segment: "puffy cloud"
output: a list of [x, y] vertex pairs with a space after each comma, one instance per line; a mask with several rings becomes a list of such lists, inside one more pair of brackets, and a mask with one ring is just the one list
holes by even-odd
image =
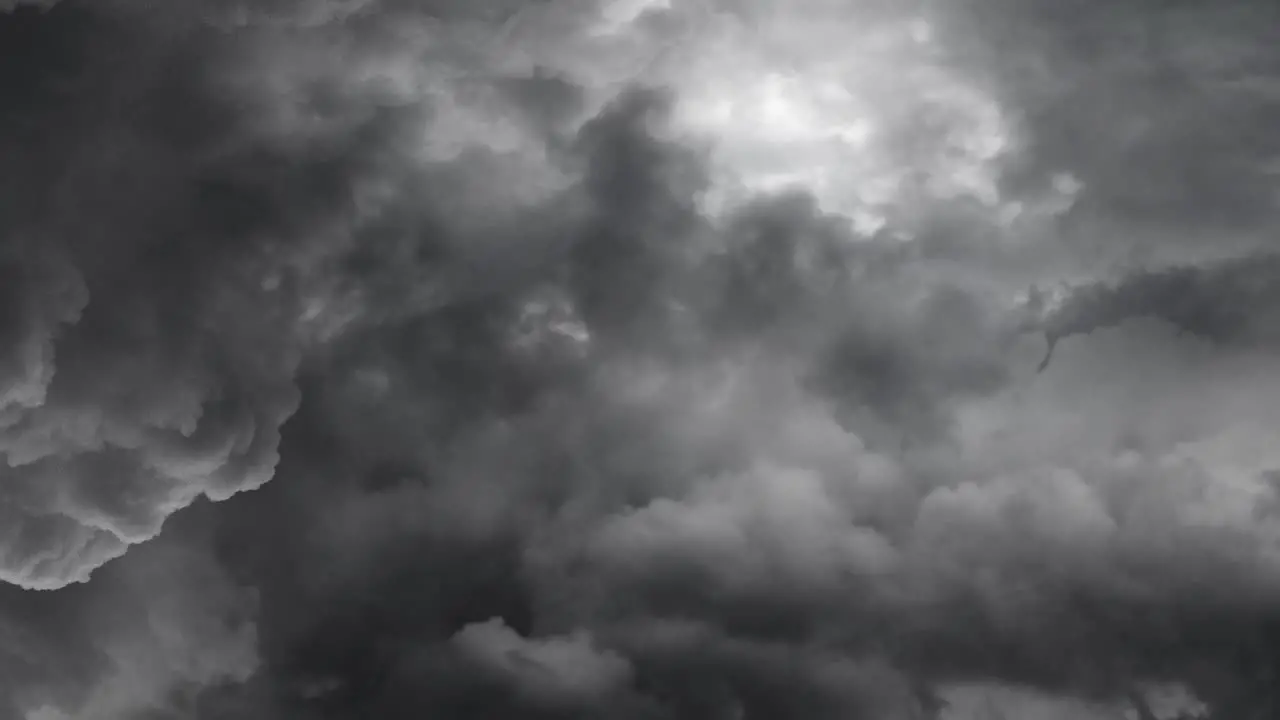
[[[59, 8], [46, 17], [16, 16], [5, 33], [34, 33], [17, 47], [42, 52], [25, 43], [52, 42], [55, 60], [30, 70], [36, 78], [11, 78], [15, 101], [5, 141], [15, 161], [5, 169], [19, 205], [5, 225], [4, 255], [6, 300], [2, 451], [5, 457], [5, 544], [0, 574], [6, 582], [32, 588], [54, 588], [84, 579], [105, 561], [157, 533], [166, 516], [202, 494], [217, 500], [268, 481], [275, 465], [279, 427], [298, 403], [291, 377], [298, 358], [292, 298], [266, 281], [276, 264], [269, 245], [256, 245], [235, 228], [219, 186], [221, 168], [196, 158], [224, 135], [215, 118], [193, 128], [173, 107], [186, 92], [216, 115], [217, 103], [184, 84], [196, 79], [158, 76], [125, 83], [56, 50], [75, 38], [108, 43], [112, 27], [76, 8]], [[136, 121], [110, 120], [87, 128], [78, 113], [102, 112], [101, 103], [131, 102]], [[82, 92], [38, 103], [50, 78], [60, 71]], [[59, 135], [66, 146], [39, 156], [39, 145]], [[190, 62], [177, 47], [160, 47], [171, 63]], [[123, 66], [146, 58], [142, 51], [119, 60]], [[97, 84], [109, 79], [120, 87], [105, 90]], [[129, 33], [121, 30], [114, 39], [128, 42]], [[186, 148], [166, 144], [190, 140]]]
[[[1174, 713], [1161, 688], [1181, 688], [1218, 716], [1264, 713], [1274, 704], [1276, 564], [1273, 347], [1257, 173], [1223, 174], [1248, 152], [1145, 70], [1178, 66], [1231, 109], [1225, 125], [1252, 128], [1259, 85], [1220, 87], [1220, 75], [1262, 62], [1262, 48], [1232, 55], [1216, 39], [1246, 32], [1243, 6], [1165, 18], [1205, 50], [1134, 60], [1121, 51], [1140, 14], [1129, 6], [1065, 16], [1046, 5], [826, 3], [622, 3], [184, 2], [156, 11], [123, 0], [91, 5], [68, 0], [43, 15], [24, 8], [0, 20], [0, 41], [31, 61], [0, 69], [6, 165], [0, 332], [0, 448], [6, 459], [0, 626], [17, 639], [1, 658], [11, 707], [37, 717], [460, 718], [965, 718], [984, 693], [1011, 714]], [[1043, 348], [1027, 328], [1064, 339], [1046, 372], [1033, 372]], [[1070, 280], [1061, 300], [1020, 292]], [[1227, 234], [1224, 250], [1201, 242], [1209, 229]], [[1117, 257], [1150, 270], [1118, 273]]]
[[534, 702], [554, 704], [597, 701], [624, 686], [630, 681], [631, 669], [628, 661], [615, 653], [597, 650], [587, 634], [581, 632], [562, 638], [528, 639], [521, 637], [496, 618], [482, 623], [466, 625], [451, 639], [463, 655], [481, 666], [502, 676], [517, 687], [519, 693], [529, 696]]
[[193, 705], [203, 687], [245, 682], [258, 667], [254, 591], [236, 584], [205, 552], [198, 534], [188, 533], [186, 538], [166, 538], [138, 549], [128, 560], [106, 571], [89, 618], [93, 649], [104, 656], [107, 668], [91, 686], [79, 706], [69, 710], [60, 708], [63, 698], [26, 699], [28, 719], [85, 720], [144, 716], [148, 713], [178, 712]]
[[958, 61], [971, 67], [999, 97], [1008, 112], [1020, 118], [1022, 152], [1011, 156], [1010, 186], [1044, 185], [1058, 172], [1068, 172], [1083, 184], [1055, 251], [1091, 273], [1107, 271], [1117, 264], [1163, 263], [1267, 245], [1270, 233], [1273, 180], [1269, 166], [1276, 153], [1275, 138], [1264, 129], [1274, 123], [1274, 56], [1262, 28], [1274, 20], [1274, 7], [1246, 0], [1207, 7], [1160, 8], [1133, 1], [1090, 12], [1070, 13], [1050, 3], [976, 0], [942, 7], [938, 25]]

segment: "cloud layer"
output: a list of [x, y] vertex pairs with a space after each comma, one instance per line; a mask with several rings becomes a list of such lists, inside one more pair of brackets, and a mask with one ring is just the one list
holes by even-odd
[[282, 1], [64, 2], [0, 15], [0, 44], [21, 61], [1, 64], [0, 205], [0, 629], [3, 711], [26, 720], [282, 718], [886, 718], [1268, 717], [1274, 712], [1280, 591], [1276, 415], [1271, 166], [1276, 50], [1256, 31], [1270, 11], [1241, 1], [1188, 10], [1136, 2], [1068, 12], [1053, 3], [613, 2]]

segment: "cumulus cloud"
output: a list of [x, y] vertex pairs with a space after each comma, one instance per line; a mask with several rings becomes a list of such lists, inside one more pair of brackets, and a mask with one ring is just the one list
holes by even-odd
[[1253, 32], [1268, 14], [1241, 1], [1196, 10], [1131, 4], [1067, 13], [1047, 3], [613, 2], [177, 2], [164, 7], [65, 0], [43, 13], [24, 6], [0, 17], [0, 43], [24, 61], [0, 66], [0, 188], [15, 201], [0, 208], [0, 616], [3, 710], [36, 718], [687, 718], [1251, 717], [1274, 712], [1278, 593], [1274, 341], [1266, 125], [1274, 53]]
[[57, 695], [25, 698], [27, 717], [55, 720], [90, 720], [144, 716], [148, 713], [180, 713], [196, 704], [199, 691], [210, 686], [245, 682], [258, 667], [254, 593], [251, 588], [239, 586], [190, 538], [167, 538], [139, 549], [128, 561], [106, 572], [89, 618], [91, 648], [104, 657], [106, 668], [76, 707], [66, 708]]
[[[215, 114], [217, 104], [186, 83], [200, 80], [153, 72], [135, 81], [116, 78], [73, 54], [42, 66], [36, 54], [5, 85], [13, 96], [5, 142], [13, 161], [6, 170], [17, 202], [4, 227], [6, 333], [2, 445], [6, 463], [4, 581], [32, 588], [54, 588], [87, 578], [91, 570], [158, 532], [166, 516], [201, 495], [221, 499], [269, 480], [275, 463], [279, 426], [297, 405], [292, 376], [297, 360], [292, 297], [267, 281], [276, 264], [268, 244], [255, 244], [233, 216], [237, 199], [221, 185], [217, 163], [199, 160], [225, 132], [214, 118], [194, 127], [170, 102], [175, 93]], [[47, 16], [15, 15], [6, 28], [19, 54], [43, 52], [41, 43], [130, 41], [80, 10], [59, 8]], [[149, 60], [147, 52], [159, 52], [177, 67], [192, 61], [177, 46], [122, 56], [119, 67]], [[135, 120], [120, 116], [88, 127], [82, 113], [107, 113], [119, 102], [129, 103]], [[48, 95], [48, 80], [65, 72], [65, 87]]]
[[497, 673], [516, 686], [519, 693], [529, 696], [534, 702], [556, 704], [598, 700], [630, 682], [631, 669], [627, 660], [616, 653], [599, 651], [594, 646], [590, 637], [581, 631], [565, 638], [527, 639], [521, 637], [496, 618], [482, 623], [467, 625], [453, 636], [453, 641], [463, 655], [486, 669]]

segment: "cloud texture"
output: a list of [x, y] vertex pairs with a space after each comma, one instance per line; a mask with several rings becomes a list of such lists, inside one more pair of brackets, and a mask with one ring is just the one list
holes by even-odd
[[1134, 2], [1074, 8], [1048, 2], [705, 2], [301, 0], [64, 1], [0, 14], [0, 187], [0, 693], [0, 713], [24, 720], [559, 718], [705, 719], [1264, 718], [1276, 713], [1280, 638], [1280, 473], [1273, 211], [1278, 52], [1262, 31], [1275, 13], [1242, 0], [1201, 7]]

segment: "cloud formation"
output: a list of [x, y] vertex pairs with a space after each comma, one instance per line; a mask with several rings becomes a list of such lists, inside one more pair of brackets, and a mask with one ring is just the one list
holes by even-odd
[[[1055, 303], [1041, 309], [1042, 317], [1032, 322], [1046, 336], [1050, 354], [1060, 339], [1087, 333], [1144, 317], [1163, 320], [1179, 330], [1214, 342], [1249, 347], [1265, 347], [1273, 344], [1277, 336], [1277, 301], [1274, 281], [1277, 275], [1277, 258], [1268, 253], [1193, 265], [1185, 265], [1134, 272], [1115, 281], [1071, 288]], [[1044, 306], [1044, 295], [1037, 292], [1032, 299], [1034, 305]], [[1047, 355], [1042, 368], [1049, 362]]]
[[[77, 45], [131, 41], [131, 31], [60, 8], [47, 15], [20, 14], [6, 20], [6, 43], [22, 60], [2, 84], [14, 103], [7, 106], [6, 181], [15, 201], [5, 223], [3, 448], [6, 462], [5, 541], [0, 577], [26, 588], [54, 588], [86, 578], [91, 570], [158, 532], [166, 516], [202, 494], [217, 500], [267, 482], [276, 463], [279, 426], [298, 404], [292, 377], [298, 358], [295, 299], [271, 279], [282, 263], [252, 214], [243, 190], [226, 187], [226, 163], [214, 157], [227, 132], [213, 99], [203, 97], [183, 68], [198, 72], [195, 51], [173, 45], [129, 52], [100, 67]], [[64, 55], [41, 63], [47, 45], [66, 48]], [[182, 106], [170, 104], [174, 93], [187, 96]], [[171, 68], [167, 73], [148, 64], [162, 61]]]
[[0, 43], [23, 62], [0, 64], [0, 189], [15, 201], [0, 206], [0, 633], [0, 709], [22, 719], [693, 718], [1268, 717], [1276, 708], [1279, 460], [1269, 436], [1278, 416], [1267, 155], [1274, 49], [1253, 31], [1268, 11], [1240, 1], [1197, 10], [1131, 4], [1067, 13], [1047, 3], [734, 2], [176, 2], [64, 0], [45, 11], [21, 6], [0, 18]]

